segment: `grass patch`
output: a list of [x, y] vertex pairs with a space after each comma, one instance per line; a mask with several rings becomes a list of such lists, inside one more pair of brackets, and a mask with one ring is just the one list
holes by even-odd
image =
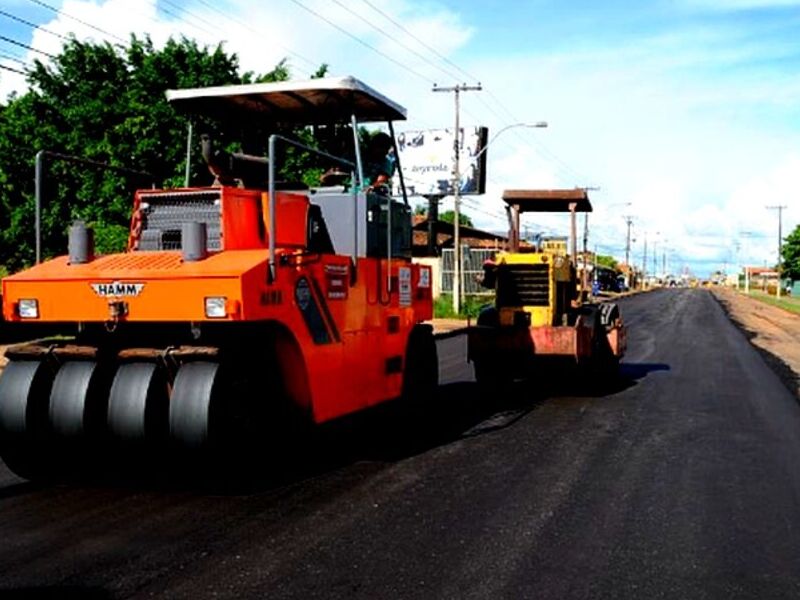
[[465, 319], [469, 317], [473, 319], [477, 318], [479, 311], [485, 305], [494, 303], [494, 297], [485, 295], [466, 295], [460, 307], [460, 313], [455, 313], [453, 309], [453, 299], [452, 294], [441, 294], [434, 302], [434, 318], [461, 318]]
[[796, 314], [800, 314], [800, 298], [789, 297], [783, 296], [779, 299], [774, 296], [758, 291], [751, 290], [750, 296], [760, 301], [783, 309]]

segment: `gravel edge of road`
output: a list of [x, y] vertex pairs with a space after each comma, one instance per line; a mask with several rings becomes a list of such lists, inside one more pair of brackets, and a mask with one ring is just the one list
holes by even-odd
[[753, 342], [757, 334], [736, 317], [719, 295], [712, 292], [711, 295], [720, 306], [733, 325], [745, 336], [752, 347], [756, 350], [766, 363], [792, 394], [800, 405], [800, 372], [795, 371], [792, 367], [779, 356]]

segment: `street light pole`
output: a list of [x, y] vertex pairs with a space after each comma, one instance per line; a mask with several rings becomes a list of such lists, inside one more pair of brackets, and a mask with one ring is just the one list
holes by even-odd
[[549, 124], [545, 121], [536, 121], [538, 122], [529, 123], [525, 122], [513, 123], [505, 126], [498, 130], [492, 137], [473, 158], [477, 158], [483, 154], [487, 149], [501, 134], [510, 129], [515, 128], [547, 128]]

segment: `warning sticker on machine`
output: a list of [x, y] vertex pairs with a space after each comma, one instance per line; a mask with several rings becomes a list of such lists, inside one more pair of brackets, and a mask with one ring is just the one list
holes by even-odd
[[348, 282], [349, 270], [347, 265], [325, 265], [326, 291], [326, 295], [328, 299], [341, 300], [348, 298]]
[[411, 306], [412, 302], [411, 283], [411, 269], [407, 267], [401, 267], [398, 271], [399, 302], [399, 306]]
[[418, 287], [423, 288], [430, 288], [430, 274], [431, 272], [429, 268], [420, 268], [419, 273], [419, 280]]

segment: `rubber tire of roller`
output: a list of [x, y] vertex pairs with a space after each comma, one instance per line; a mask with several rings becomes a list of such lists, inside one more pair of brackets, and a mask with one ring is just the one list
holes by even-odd
[[172, 440], [187, 449], [201, 449], [207, 447], [212, 440], [212, 427], [219, 425], [213, 423], [215, 397], [220, 365], [216, 363], [198, 361], [183, 364], [176, 375], [169, 407], [169, 435]]
[[166, 432], [168, 415], [168, 398], [166, 380], [158, 365], [151, 363], [127, 363], [121, 365], [117, 371], [110, 390], [107, 417], [108, 430], [112, 437], [124, 442], [141, 442], [147, 439], [158, 438], [162, 432]]

